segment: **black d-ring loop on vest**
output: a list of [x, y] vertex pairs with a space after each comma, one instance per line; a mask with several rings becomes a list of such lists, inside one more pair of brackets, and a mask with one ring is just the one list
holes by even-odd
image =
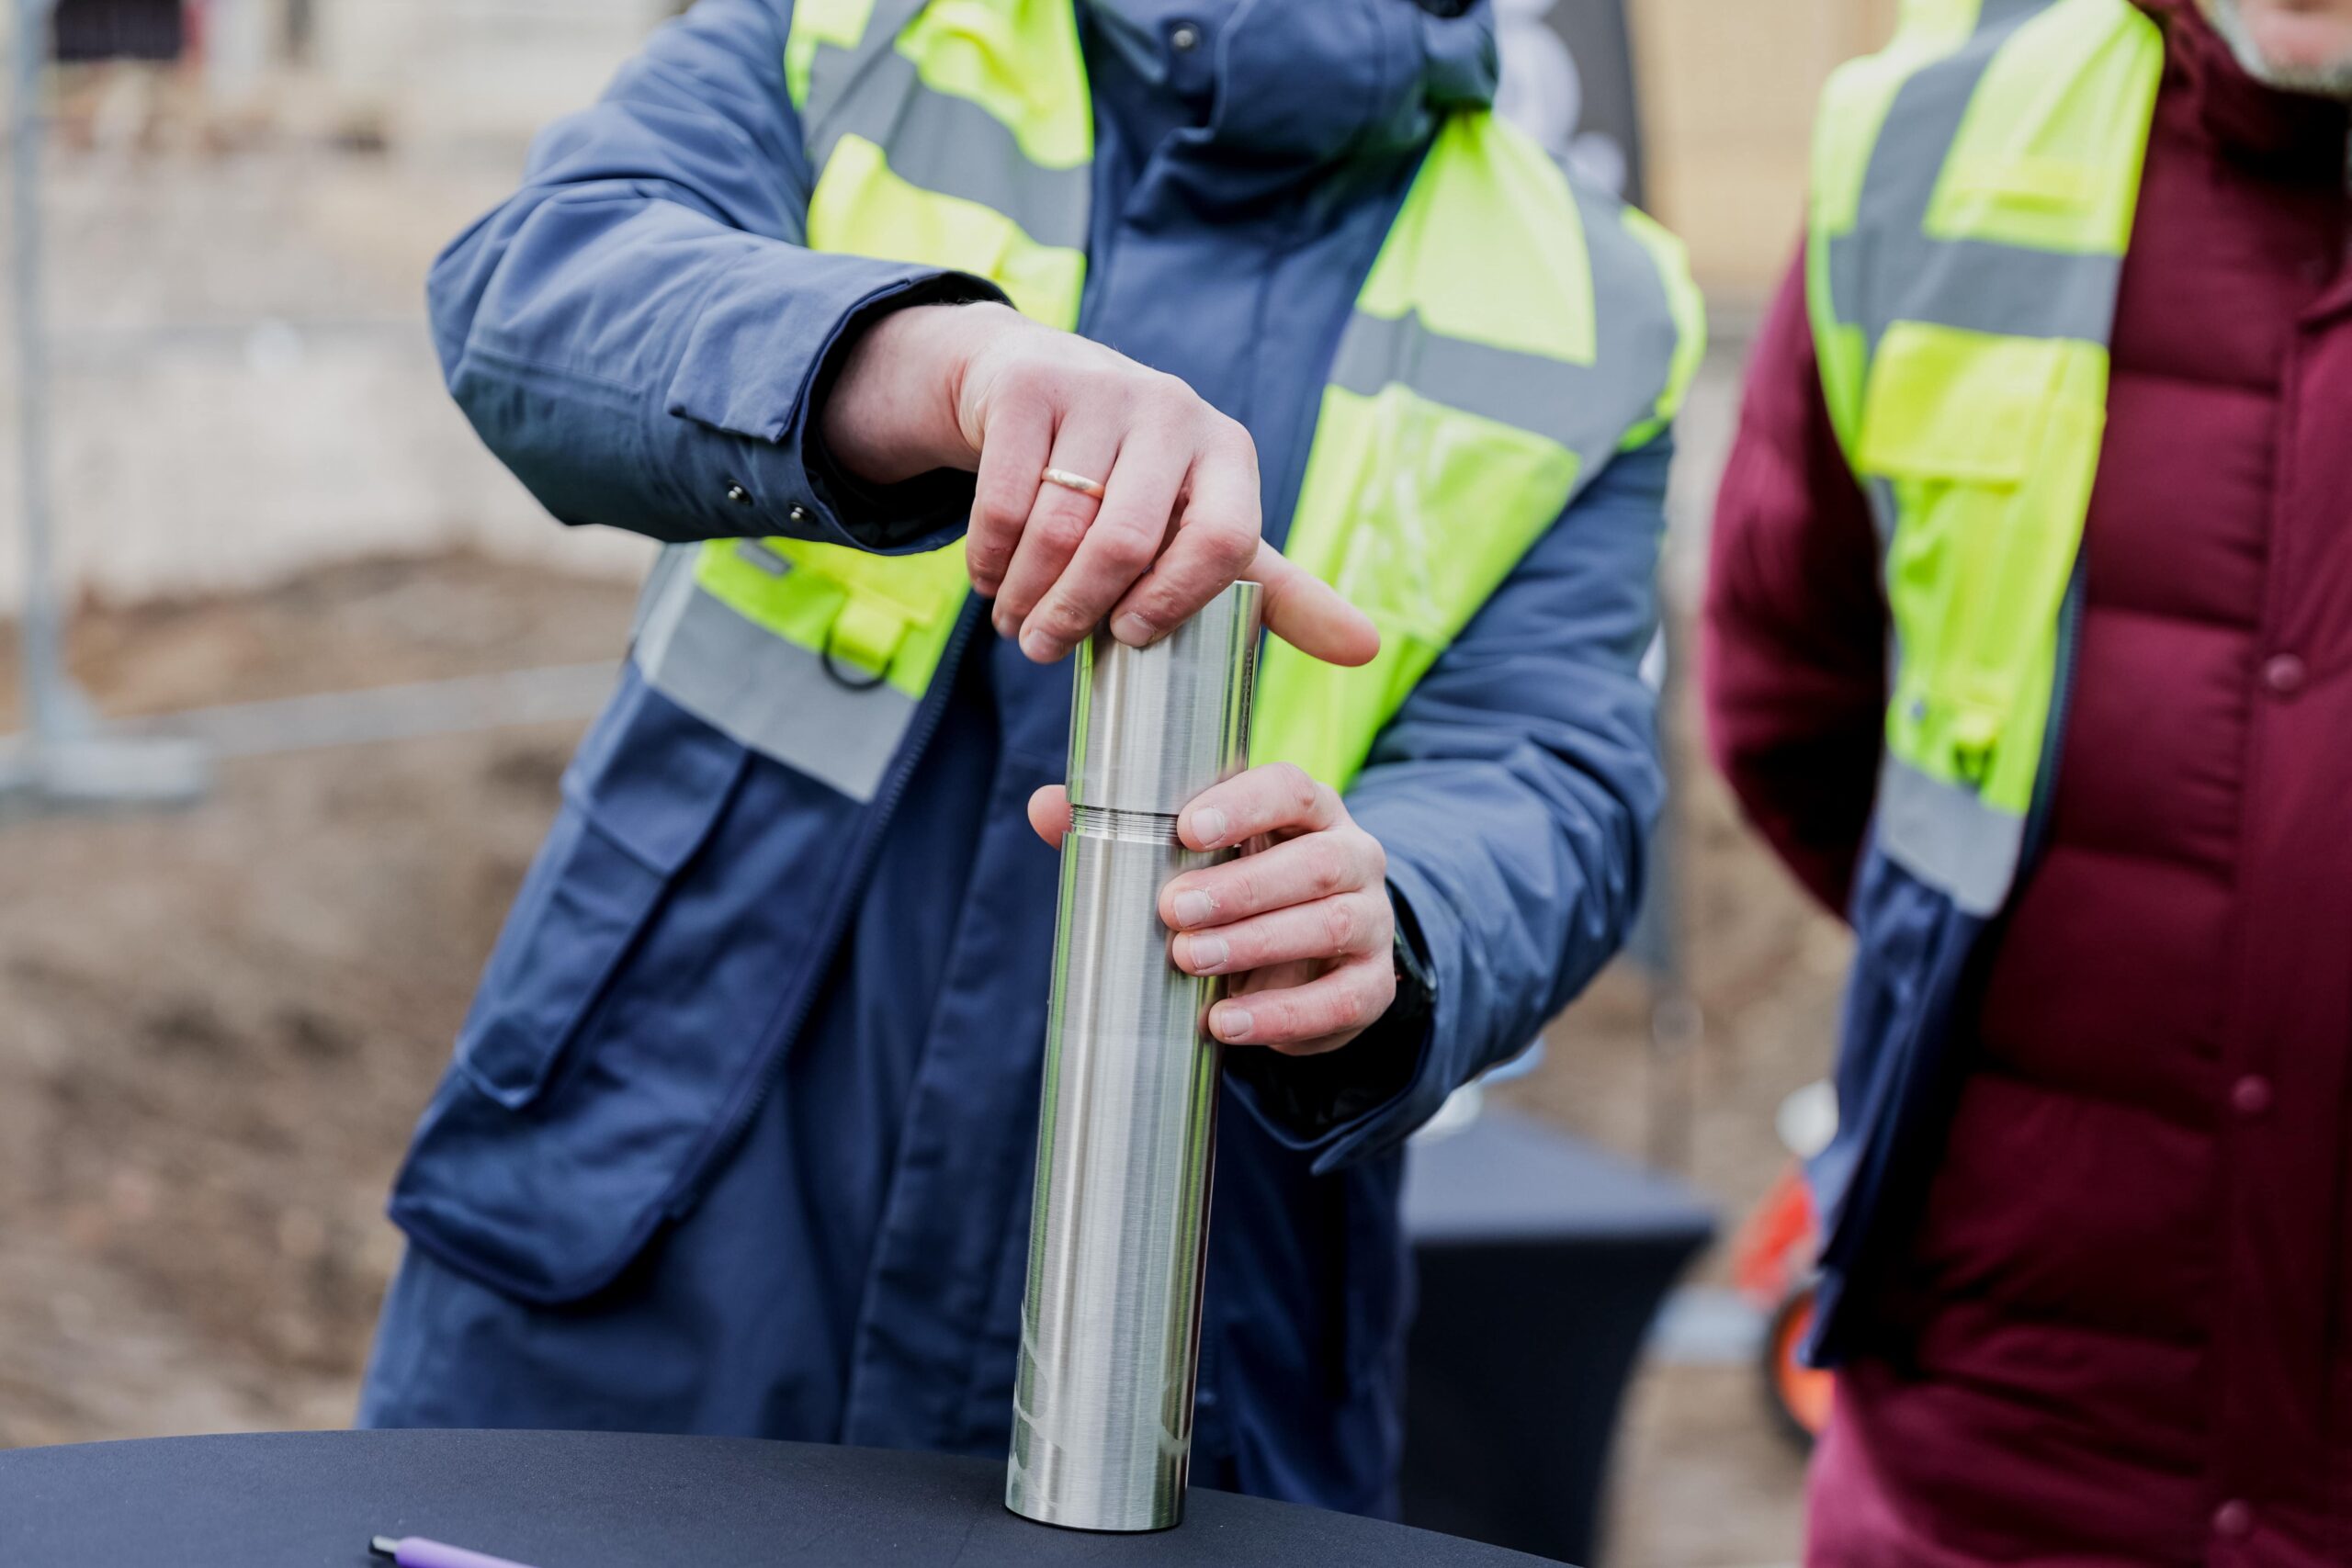
[[837, 662], [832, 649], [832, 629], [829, 625], [824, 647], [820, 654], [820, 664], [827, 675], [844, 689], [854, 692], [872, 690], [888, 680], [888, 667], [868, 676], [860, 671], [856, 679], [845, 673]]

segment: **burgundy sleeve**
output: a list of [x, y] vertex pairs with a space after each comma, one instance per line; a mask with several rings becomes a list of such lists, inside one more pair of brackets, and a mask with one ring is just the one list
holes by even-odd
[[1838, 446], [1822, 392], [1806, 311], [1802, 258], [1776, 297], [1752, 354], [1736, 440], [1724, 477], [1714, 514], [1702, 650], [1702, 676], [1711, 750], [1751, 820], [1803, 884], [1833, 910], [1843, 911], [1871, 811], [1883, 726], [1886, 630], [1875, 538], [1867, 503]]

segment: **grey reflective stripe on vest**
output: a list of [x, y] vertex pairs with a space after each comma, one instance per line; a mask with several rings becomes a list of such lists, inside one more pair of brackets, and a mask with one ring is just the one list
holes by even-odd
[[1603, 382], [1600, 368], [1443, 334], [1428, 327], [1416, 311], [1393, 320], [1357, 310], [1345, 329], [1329, 374], [1330, 384], [1370, 398], [1390, 384], [1403, 385], [1429, 400], [1557, 440], [1561, 424], [1577, 423], [1577, 411], [1589, 408]]
[[882, 53], [890, 52], [898, 36], [921, 12], [929, 0], [873, 0], [861, 38], [854, 48], [842, 48], [820, 40], [811, 58], [807, 101], [801, 107], [805, 145], [814, 152], [817, 129], [831, 117], [861, 73]]
[[2021, 857], [2026, 818], [1989, 807], [1968, 786], [1936, 780], [1890, 755], [1883, 761], [1877, 792], [1875, 829], [1879, 849], [1915, 877], [1949, 896], [1962, 912], [1983, 917], [1997, 912], [2005, 899]]
[[1356, 310], [1344, 329], [1329, 374], [1329, 384], [1368, 398], [1394, 383], [1430, 401], [1538, 434], [1579, 455], [1578, 487], [1600, 472], [1623, 433], [1649, 417], [1670, 375], [1679, 336], [1664, 283], [1646, 252], [1626, 233], [1610, 204], [1577, 191], [1596, 299], [1611, 302], [1597, 313], [1595, 361], [1589, 366], [1447, 335], [1431, 329], [1412, 310], [1395, 320]]
[[1090, 164], [1054, 170], [1031, 162], [1010, 129], [974, 102], [931, 89], [922, 82], [914, 63], [891, 45], [922, 6], [906, 0], [878, 0], [864, 38], [854, 52], [820, 43], [811, 62], [808, 100], [802, 112], [810, 167], [820, 176], [842, 136], [853, 133], [884, 149], [888, 166], [899, 177], [925, 190], [978, 202], [1012, 219], [1029, 238], [1044, 245], [1082, 250], [1086, 244], [1092, 176]]
[[[2069, 338], [2102, 342], [2109, 328], [2120, 270], [2120, 258], [2033, 250], [1973, 240], [1933, 240], [1913, 231], [1905, 242], [1867, 246], [1860, 232], [1833, 238], [1829, 256], [1833, 299], [1860, 300], [1866, 307], [1860, 321], [1872, 352], [1891, 321], [1899, 319], [1992, 334], [2033, 338]], [[1863, 276], [1882, 268], [1911, 284], [1900, 299], [1875, 300], [1862, 286]]]
[[[1577, 431], [1578, 439], [1568, 444], [1588, 456], [1588, 476], [1615, 449], [1618, 437], [1656, 417], [1658, 403], [1672, 378], [1682, 331], [1657, 259], [1627, 229], [1613, 200], [1574, 186], [1593, 286], [1596, 319], [1596, 367], [1605, 373], [1603, 402], [1616, 422], [1614, 433]], [[1578, 423], [1597, 423], [1589, 410]], [[1600, 439], [1585, 444], [1592, 433]]]
[[820, 657], [755, 625], [697, 586], [690, 547], [673, 547], [682, 560], [666, 559], [648, 586], [631, 656], [649, 684], [688, 711], [741, 743], [831, 786], [862, 804], [872, 799], [918, 707], [918, 701], [887, 682], [854, 689], [827, 671]]
[[632, 646], [642, 637], [657, 607], [665, 603], [673, 579], [679, 575], [692, 576], [701, 546], [694, 544], [665, 544], [660, 550], [641, 588], [632, 613], [629, 637]]

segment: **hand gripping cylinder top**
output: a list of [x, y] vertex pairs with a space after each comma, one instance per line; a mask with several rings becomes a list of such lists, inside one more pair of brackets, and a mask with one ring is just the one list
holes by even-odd
[[1176, 816], [1196, 794], [1245, 768], [1261, 608], [1257, 584], [1238, 582], [1162, 642], [1138, 650], [1098, 632], [1079, 652], [1068, 764], [1072, 823], [1064, 843], [1007, 1501], [1012, 1511], [1057, 1526], [1121, 1532], [1166, 1529], [1182, 1519], [1192, 1428], [1220, 1055], [1205, 1021], [1222, 982], [1182, 974], [1170, 959], [1170, 932], [1158, 915], [1159, 890], [1175, 874], [1231, 857], [1182, 847]]

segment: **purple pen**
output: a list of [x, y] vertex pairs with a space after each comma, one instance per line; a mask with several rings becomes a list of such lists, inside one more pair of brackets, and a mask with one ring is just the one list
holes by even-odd
[[525, 1564], [418, 1537], [397, 1538], [377, 1535], [370, 1540], [369, 1550], [374, 1555], [390, 1559], [401, 1568], [528, 1568]]

